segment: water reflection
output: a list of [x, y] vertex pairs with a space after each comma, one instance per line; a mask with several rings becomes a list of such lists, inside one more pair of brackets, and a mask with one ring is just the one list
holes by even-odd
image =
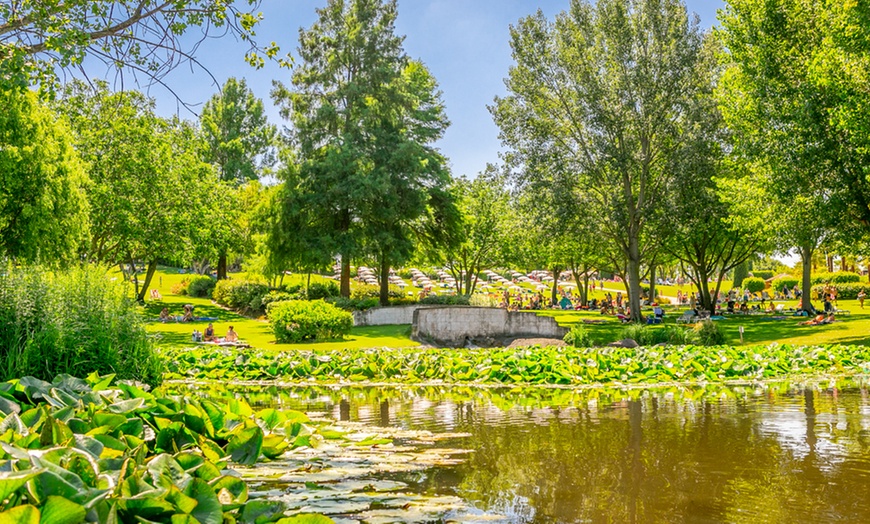
[[764, 385], [728, 388], [674, 388], [659, 390], [485, 390], [465, 388], [274, 388], [200, 392], [207, 395], [238, 394], [263, 407], [274, 405], [317, 413], [336, 420], [413, 429], [469, 433], [471, 437], [447, 444], [475, 450], [464, 463], [425, 474], [427, 492], [457, 495], [479, 509], [509, 516], [516, 523], [635, 522], [870, 522], [870, 396], [864, 383], [845, 382], [819, 385]]

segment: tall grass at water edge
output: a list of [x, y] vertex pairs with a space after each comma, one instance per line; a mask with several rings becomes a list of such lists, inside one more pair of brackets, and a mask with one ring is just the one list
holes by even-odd
[[48, 380], [61, 373], [84, 377], [95, 371], [102, 375], [113, 373], [120, 379], [133, 379], [152, 384], [159, 383], [163, 365], [155, 352], [145, 330], [142, 316], [127, 285], [107, 279], [105, 273], [97, 268], [79, 267], [58, 271], [38, 267], [10, 268], [0, 280], [0, 381], [29, 375]]

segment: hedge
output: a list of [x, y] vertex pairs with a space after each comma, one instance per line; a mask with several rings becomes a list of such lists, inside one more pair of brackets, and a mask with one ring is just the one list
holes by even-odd
[[[870, 283], [862, 283], [858, 284], [852, 283], [846, 283], [832, 286], [837, 290], [837, 295], [838, 299], [851, 300], [857, 299], [858, 294], [862, 289], [866, 294], [870, 295]], [[825, 285], [817, 285], [812, 287], [813, 299], [815, 299], [824, 293]]]
[[829, 283], [834, 284], [859, 283], [861, 280], [861, 276], [856, 273], [848, 272], [837, 272], [831, 273], [826, 272], [814, 274], [811, 280], [813, 285]]
[[209, 276], [203, 275], [195, 275], [189, 281], [186, 290], [186, 294], [193, 297], [206, 298], [210, 298], [217, 283], [217, 281]]
[[782, 292], [784, 285], [788, 288], [789, 292], [791, 292], [795, 286], [800, 287], [802, 280], [798, 278], [789, 276], [787, 277], [781, 277], [776, 279], [772, 282], [772, 286], [773, 291], [778, 292]]
[[753, 277], [760, 278], [766, 281], [774, 277], [774, 270], [752, 270], [751, 273]]
[[316, 340], [326, 340], [341, 339], [350, 332], [353, 325], [353, 315], [321, 300], [314, 301], [290, 301], [270, 303], [267, 308], [267, 313], [274, 333], [278, 342], [290, 343]]
[[757, 293], [763, 291], [766, 287], [766, 283], [763, 279], [756, 277], [751, 277], [744, 279], [743, 284], [744, 289], [746, 289], [751, 293]]

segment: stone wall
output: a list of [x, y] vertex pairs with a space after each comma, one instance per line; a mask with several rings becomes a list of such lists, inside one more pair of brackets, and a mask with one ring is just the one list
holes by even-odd
[[354, 322], [354, 326], [374, 326], [404, 324], [412, 324], [414, 313], [417, 309], [438, 307], [440, 306], [414, 304], [416, 305], [384, 307], [378, 307], [363, 311], [353, 311]]
[[553, 338], [562, 339], [569, 330], [558, 325], [554, 318], [539, 316], [532, 312], [511, 312], [498, 308], [464, 307], [443, 307], [443, 306], [417, 310], [413, 315], [412, 339], [448, 346], [462, 346], [470, 341], [479, 345], [487, 345], [493, 342], [516, 338]]

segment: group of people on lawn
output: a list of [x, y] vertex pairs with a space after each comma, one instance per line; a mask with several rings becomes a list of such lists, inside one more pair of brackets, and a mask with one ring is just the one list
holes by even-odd
[[214, 327], [212, 323], [209, 323], [207, 328], [201, 334], [198, 330], [194, 330], [193, 337], [193, 341], [198, 342], [236, 343], [240, 341], [237, 332], [234, 331], [234, 328], [231, 324], [223, 338], [216, 337]]

